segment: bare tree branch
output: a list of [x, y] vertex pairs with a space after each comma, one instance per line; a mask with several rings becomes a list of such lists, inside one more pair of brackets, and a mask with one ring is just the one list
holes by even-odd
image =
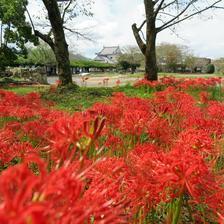
[[161, 0], [160, 4], [159, 5], [155, 11], [154, 16], [156, 18], [158, 14], [161, 9], [162, 6], [165, 1], [166, 0]]
[[176, 0], [173, 1], [167, 4], [164, 4], [163, 8], [162, 6], [160, 10], [164, 10], [165, 9], [176, 2]]
[[[161, 11], [158, 13], [161, 14], [169, 16], [173, 18], [174, 17], [176, 16], [169, 13]], [[158, 19], [157, 18], [157, 20], [158, 20]]]
[[143, 26], [145, 25], [147, 21], [145, 19], [139, 28], [138, 29], [137, 27], [138, 31], [142, 30]]
[[[194, 13], [179, 20], [178, 21], [177, 19], [189, 8], [190, 4], [190, 3], [188, 4], [184, 10], [175, 17], [169, 21], [165, 23], [165, 24], [158, 28], [157, 27], [157, 32], [159, 32], [165, 29], [177, 24], [186, 20], [194, 16], [210, 9], [215, 7], [218, 3], [222, 1], [223, 0], [219, 0], [217, 1], [211, 5], [203, 9], [198, 11], [198, 10]], [[175, 21], [176, 19], [177, 21]]]
[[55, 51], [55, 45], [52, 39], [53, 38], [51, 38], [47, 35], [43, 34], [37, 30], [34, 30], [35, 35], [40, 38], [44, 41], [50, 46], [53, 51]]
[[52, 49], [54, 52], [54, 43], [52, 39], [50, 37], [52, 30], [51, 28], [50, 32], [46, 35], [41, 33], [40, 31], [36, 30], [30, 14], [28, 9], [27, 8], [25, 4], [24, 3], [24, 7], [26, 11], [31, 24], [31, 26], [35, 35], [36, 36], [40, 38], [44, 41], [49, 44], [49, 45]]
[[62, 22], [64, 23], [65, 16], [67, 11], [71, 5], [73, 1], [74, 0], [70, 0], [66, 6], [62, 14]]
[[139, 27], [138, 29], [136, 24], [133, 24], [132, 27], [133, 32], [138, 45], [142, 53], [145, 55], [146, 49], [146, 45], [143, 41], [139, 34]]
[[30, 14], [25, 4], [23, 4], [24, 7], [26, 11], [31, 24], [33, 31], [35, 31], [35, 27]]
[[186, 12], [189, 7], [191, 6], [194, 1], [195, 0], [191, 0], [182, 11], [173, 18], [160, 27], [156, 29], [160, 31], [166, 28], [163, 27], [165, 27], [169, 24], [176, 20], [177, 19]]
[[94, 42], [96, 42], [94, 40], [89, 37], [89, 35], [82, 33], [77, 30], [73, 29], [63, 26], [65, 30], [67, 30], [72, 33], [77, 35], [77, 36], [89, 41]]

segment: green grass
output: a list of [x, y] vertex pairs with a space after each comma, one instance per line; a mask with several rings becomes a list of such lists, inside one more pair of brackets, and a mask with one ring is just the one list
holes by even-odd
[[[192, 73], [194, 74], [186, 73], [187, 74], [183, 73], [159, 73], [159, 77], [170, 76], [178, 78], [197, 78], [201, 77], [201, 78], [218, 77], [224, 77], [222, 76], [224, 75], [215, 73], [213, 74], [201, 74], [197, 73], [199, 74]], [[134, 78], [143, 78], [144, 76], [144, 74], [142, 73], [135, 73], [133, 74], [128, 73], [124, 74], [124, 76]]]
[[172, 76], [178, 78], [202, 78], [217, 77], [223, 77], [223, 75], [214, 73], [215, 74], [208, 74], [192, 73], [194, 74], [186, 73], [187, 74], [183, 73], [159, 73], [159, 77], [170, 76]]
[[112, 94], [112, 89], [108, 88], [90, 88], [80, 87], [80, 88], [72, 90], [65, 91], [62, 93], [59, 91], [51, 92], [47, 91], [43, 92], [42, 97], [43, 99], [52, 101], [56, 104], [56, 108], [58, 109], [65, 110], [71, 112], [75, 111], [79, 111], [89, 107], [95, 103], [96, 102], [105, 102]]
[[125, 85], [127, 86], [109, 88], [101, 87], [81, 87], [77, 89], [73, 90], [63, 91], [63, 94], [59, 91], [53, 92], [46, 91], [42, 93], [42, 95], [43, 99], [52, 101], [56, 104], [56, 108], [58, 109], [65, 110], [71, 112], [83, 110], [92, 106], [94, 103], [99, 102], [108, 102], [109, 98], [116, 92], [124, 92], [127, 96], [136, 97], [140, 97], [144, 98], [149, 97], [149, 94], [147, 93], [142, 89], [137, 89], [129, 85]]
[[49, 89], [49, 87], [45, 86], [47, 87], [43, 86], [18, 86], [12, 87], [6, 86], [8, 87], [4, 87], [4, 89], [15, 92], [16, 93], [20, 95], [24, 95], [28, 94], [32, 92], [40, 92], [40, 93]]
[[[218, 86], [210, 87], [205, 91], [208, 92], [208, 96], [209, 100], [220, 101], [224, 101], [224, 92], [223, 92], [221, 87], [219, 84]], [[199, 88], [192, 88], [194, 89], [190, 89], [186, 92], [191, 95], [196, 99], [199, 100], [200, 98], [200, 94], [203, 90]]]

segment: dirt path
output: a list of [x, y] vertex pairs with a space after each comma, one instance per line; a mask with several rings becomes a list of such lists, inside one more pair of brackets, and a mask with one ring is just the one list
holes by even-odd
[[[75, 81], [79, 86], [94, 87], [111, 87], [115, 86], [119, 84], [120, 85], [132, 84], [141, 78], [132, 78], [124, 77], [121, 75], [122, 76], [102, 77], [93, 77], [89, 76], [83, 77], [77, 76], [73, 76], [73, 81]], [[54, 77], [50, 76], [52, 77], [48, 77], [48, 83], [50, 84], [54, 84], [58, 79], [58, 77]]]

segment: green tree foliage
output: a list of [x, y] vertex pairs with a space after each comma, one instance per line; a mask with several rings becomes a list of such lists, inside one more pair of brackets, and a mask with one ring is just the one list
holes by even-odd
[[71, 60], [70, 65], [74, 67], [87, 68], [96, 68], [100, 69], [115, 68], [115, 65], [107, 63], [97, 62], [99, 61], [87, 60]]
[[167, 43], [163, 43], [159, 45], [158, 45], [156, 49], [157, 53], [157, 63], [159, 71], [166, 72], [171, 72], [184, 71], [193, 72], [197, 66], [197, 57], [195, 57], [190, 48], [186, 46], [182, 45], [173, 44]]
[[25, 44], [29, 42], [33, 42], [34, 44], [38, 44], [38, 39], [32, 34], [32, 30], [30, 26], [26, 21], [25, 10], [24, 6], [28, 4], [27, 0], [9, 0], [11, 1], [5, 0], [1, 0], [0, 3], [0, 54], [1, 56], [0, 65], [3, 69], [7, 65], [12, 65], [16, 59], [18, 54], [25, 54], [27, 53], [26, 49]]
[[126, 70], [131, 69], [131, 72], [134, 73], [136, 71], [137, 67], [144, 66], [144, 57], [140, 51], [139, 48], [132, 46], [127, 46], [129, 47], [125, 47], [123, 50], [124, 53], [119, 56], [118, 61], [118, 67], [125, 71], [128, 71]]
[[224, 74], [224, 58], [220, 58], [214, 61], [213, 62], [215, 66], [216, 70], [216, 72], [223, 74]]
[[130, 67], [131, 66], [129, 62], [127, 61], [120, 60], [118, 64], [118, 67], [125, 71], [127, 71]]
[[159, 70], [163, 70], [164, 69], [170, 72], [176, 72], [178, 66], [182, 65], [183, 61], [183, 47], [179, 45], [173, 44], [163, 43], [158, 46], [157, 47], [157, 57]]
[[0, 49], [0, 71], [4, 71], [6, 66], [8, 66], [13, 65], [15, 61], [17, 58], [15, 51], [16, 50], [6, 47], [3, 45]]
[[215, 68], [214, 64], [208, 64], [206, 69], [206, 73], [211, 74], [213, 74], [215, 72]]
[[[17, 64], [32, 65], [56, 65], [57, 63], [54, 52], [53, 51], [46, 43], [42, 42], [39, 43], [41, 44], [36, 47], [28, 48], [27, 53], [28, 51], [28, 53], [26, 57], [19, 57], [16, 61]], [[115, 65], [106, 63], [103, 63], [86, 59], [79, 59], [81, 58], [85, 58], [80, 55], [77, 56], [80, 58], [76, 58], [76, 55], [73, 54], [72, 58], [70, 61], [70, 65], [74, 67], [85, 68], [97, 68], [102, 69], [111, 68], [115, 68]]]
[[32, 34], [32, 29], [28, 22], [26, 22], [25, 12], [25, 8], [24, 6], [28, 4], [28, 0], [9, 0], [11, 1], [5, 0], [1, 0], [0, 3], [0, 19], [1, 23], [2, 35], [1, 40], [2, 38], [1, 44], [8, 46], [8, 44], [12, 44], [16, 45], [17, 48], [21, 50], [25, 50], [25, 44], [29, 42], [30, 41], [36, 44], [38, 43], [38, 38], [33, 35]]
[[35, 48], [29, 48], [28, 51], [28, 57], [27, 57], [29, 62], [35, 64], [52, 64], [56, 65], [56, 59], [54, 53], [50, 47], [46, 44], [45, 43], [41, 43], [40, 45]]
[[184, 60], [184, 63], [185, 67], [189, 69], [191, 73], [193, 73], [196, 66], [197, 59], [196, 58], [193, 54], [190, 54], [186, 55], [186, 56]]

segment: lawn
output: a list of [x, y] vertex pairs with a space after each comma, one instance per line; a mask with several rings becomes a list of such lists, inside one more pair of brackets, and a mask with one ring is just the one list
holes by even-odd
[[224, 114], [223, 91], [220, 78], [182, 80], [173, 78], [164, 78], [158, 82], [140, 81], [133, 86], [126, 86], [110, 88], [77, 88], [15, 87], [0, 90], [0, 223], [65, 223], [80, 224], [84, 223], [99, 224], [119, 224], [123, 223], [144, 224], [152, 223], [156, 224], [201, 223], [216, 224], [224, 222], [224, 152], [223, 147], [224, 137]]
[[[189, 73], [159, 73], [159, 77], [161, 77], [168, 76], [168, 77], [172, 76], [178, 78], [197, 78], [199, 77], [204, 78], [219, 77], [223, 77], [223, 75], [221, 74], [215, 74], [217, 73], [211, 74], [206, 74], [202, 73], [204, 74], [198, 73], [199, 74], [191, 73], [193, 74]], [[129, 77], [133, 77], [140, 78], [144, 77], [144, 73], [136, 73], [132, 74], [129, 73], [125, 74], [124, 75], [124, 76]], [[115, 73], [114, 75], [116, 75]]]

